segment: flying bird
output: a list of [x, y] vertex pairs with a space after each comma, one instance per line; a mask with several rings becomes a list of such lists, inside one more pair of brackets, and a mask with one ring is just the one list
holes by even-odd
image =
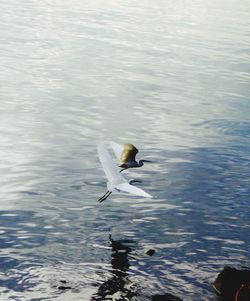
[[142, 160], [136, 161], [136, 159], [135, 158], [137, 153], [139, 152], [137, 148], [132, 144], [127, 144], [121, 145], [114, 142], [110, 142], [110, 145], [114, 152], [116, 156], [119, 161], [119, 167], [123, 168], [119, 171], [121, 172], [126, 169], [140, 167], [144, 165], [144, 162], [151, 162], [153, 161], [146, 160]]
[[143, 190], [135, 186], [131, 185], [131, 181], [127, 181], [124, 176], [120, 173], [118, 166], [115, 165], [112, 158], [107, 149], [103, 144], [99, 144], [97, 147], [99, 158], [103, 168], [108, 181], [107, 184], [107, 192], [97, 201], [102, 202], [113, 192], [124, 193], [122, 192], [128, 193], [139, 196], [146, 197], [152, 197], [151, 195], [147, 193]]

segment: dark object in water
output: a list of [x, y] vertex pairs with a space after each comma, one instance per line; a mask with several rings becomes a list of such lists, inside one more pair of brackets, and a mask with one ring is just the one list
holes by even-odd
[[246, 285], [243, 284], [236, 293], [235, 296], [235, 301], [249, 301], [250, 299], [250, 284]]
[[220, 272], [213, 284], [214, 287], [218, 296], [223, 300], [227, 301], [245, 301], [245, 300], [249, 301], [250, 299], [250, 288], [249, 290], [250, 282], [250, 271], [249, 269], [237, 270], [237, 269], [226, 266], [223, 270], [224, 271]]
[[70, 286], [68, 282], [69, 281], [64, 280], [61, 280], [57, 281], [57, 283], [55, 283], [51, 286], [54, 287], [60, 290], [64, 290], [73, 289], [73, 286]]
[[73, 288], [69, 286], [65, 286], [61, 285], [62, 286], [58, 286], [59, 291], [60, 290], [64, 290], [71, 289]]
[[168, 294], [160, 295], [156, 295], [152, 296], [152, 301], [182, 301], [181, 299], [177, 297], [167, 293]]
[[155, 254], [155, 250], [151, 249], [149, 249], [146, 253], [147, 255], [152, 256]]

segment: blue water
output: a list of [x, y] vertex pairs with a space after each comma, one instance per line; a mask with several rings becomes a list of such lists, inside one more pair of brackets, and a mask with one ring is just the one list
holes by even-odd
[[[250, 266], [249, 206], [250, 153], [249, 50], [250, 40], [249, 1], [171, 1], [125, 0], [65, 1], [46, 1], [30, 0], [23, 2], [13, 0], [0, 4], [0, 41], [1, 81], [0, 134], [0, 299], [21, 301], [56, 300], [64, 301], [113, 300], [151, 300], [153, 295], [169, 293], [186, 301], [203, 300], [214, 300], [213, 281], [226, 264], [235, 267]], [[150, 199], [114, 194], [101, 204], [96, 201], [106, 190], [106, 180], [97, 155], [96, 144], [105, 141], [136, 144], [140, 151], [137, 157], [153, 160], [141, 168], [124, 172], [125, 177], [141, 180], [138, 186], [154, 196]], [[146, 254], [148, 250], [155, 250], [153, 257]], [[107, 287], [112, 295], [107, 296]]]

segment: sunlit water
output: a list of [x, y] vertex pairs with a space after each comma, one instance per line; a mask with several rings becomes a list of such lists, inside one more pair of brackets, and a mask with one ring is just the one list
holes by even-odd
[[[246, 0], [216, 1], [128, 0], [64, 1], [13, 0], [0, 3], [0, 58], [1, 62], [0, 147], [0, 300], [36, 301], [41, 300], [109, 300], [104, 288], [110, 289], [113, 300], [151, 300], [152, 295], [168, 293], [185, 300], [214, 300], [214, 292], [211, 284], [224, 265], [238, 267], [250, 265], [249, 258], [250, 241], [249, 230], [250, 139], [249, 65], [250, 3]], [[100, 205], [97, 200], [106, 190], [106, 181], [95, 149], [98, 142], [112, 140], [119, 143], [132, 142], [140, 149], [139, 157], [154, 161], [139, 169], [125, 172], [125, 177], [140, 179], [138, 186], [153, 195], [153, 200], [121, 195], [112, 195]], [[121, 255], [115, 253], [119, 246], [125, 250]], [[150, 249], [156, 250], [153, 256], [145, 254]]]

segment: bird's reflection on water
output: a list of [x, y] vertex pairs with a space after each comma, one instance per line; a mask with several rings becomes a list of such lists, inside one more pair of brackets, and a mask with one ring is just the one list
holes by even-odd
[[[144, 297], [148, 300], [157, 301], [181, 301], [181, 299], [170, 294], [158, 295], [150, 296], [142, 296], [142, 293], [137, 285], [133, 283], [129, 276], [129, 272], [130, 264], [129, 260], [130, 254], [133, 250], [132, 249], [134, 243], [131, 239], [121, 240], [114, 240], [110, 233], [109, 237], [111, 250], [111, 264], [112, 268], [111, 273], [114, 276], [107, 280], [100, 285], [96, 294], [92, 296], [91, 301], [112, 300], [120, 301], [124, 301], [135, 300], [134, 297]], [[151, 257], [155, 252], [146, 252]]]
[[118, 300], [122, 301], [123, 300], [128, 300], [137, 294], [132, 289], [127, 287], [130, 282], [128, 272], [130, 266], [129, 259], [129, 255], [133, 249], [129, 245], [134, 242], [130, 240], [114, 240], [110, 233], [109, 237], [111, 250], [112, 251], [111, 258], [111, 262], [112, 268], [111, 272], [113, 275], [113, 277], [102, 283], [99, 287], [97, 292], [91, 299], [92, 301], [97, 300], [107, 300], [106, 297], [111, 296], [118, 293], [120, 295]]

